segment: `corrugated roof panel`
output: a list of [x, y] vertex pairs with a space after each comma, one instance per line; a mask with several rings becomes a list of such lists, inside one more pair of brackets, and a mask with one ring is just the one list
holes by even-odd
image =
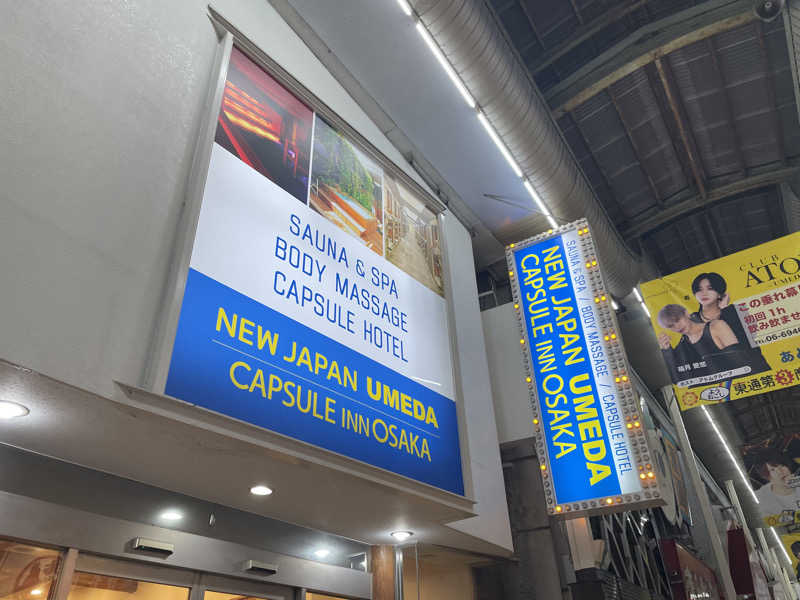
[[622, 116], [627, 123], [644, 169], [654, 182], [660, 199], [668, 198], [684, 188], [688, 185], [652, 88], [646, 74], [643, 69], [639, 69], [615, 83], [611, 88]]
[[786, 233], [779, 194], [775, 186], [744, 193], [710, 208], [709, 213], [711, 220], [715, 225], [722, 252], [728, 254], [771, 240]]
[[669, 54], [668, 58], [689, 123], [706, 174], [710, 177], [726, 174], [736, 169], [731, 160], [734, 150], [733, 136], [726, 121], [727, 112], [724, 98], [722, 94], [722, 83], [716, 72], [705, 42], [698, 42]]
[[648, 11], [650, 15], [651, 21], [655, 21], [675, 13], [676, 12], [695, 6], [698, 2], [691, 0], [660, 0], [648, 2]]
[[633, 149], [616, 109], [607, 93], [604, 92], [595, 96], [575, 109], [573, 117], [597, 163], [606, 176], [611, 187], [614, 191], [623, 213], [628, 217], [633, 217], [653, 207], [656, 202], [646, 176]]
[[587, 145], [583, 136], [578, 129], [571, 115], [567, 114], [559, 119], [557, 123], [562, 132], [576, 159], [579, 163], [591, 186], [597, 195], [612, 220], [616, 223], [624, 223], [627, 219], [620, 209], [618, 204], [605, 176], [597, 164], [593, 155]]
[[520, 5], [515, 2], [510, 4], [504, 4], [501, 11], [501, 7], [496, 7], [496, 11], [501, 22], [512, 42], [519, 49], [532, 42], [540, 52], [542, 47], [537, 42], [530, 24], [523, 11]]
[[751, 80], [756, 76], [765, 72], [760, 48], [757, 40], [755, 27], [752, 23], [741, 27], [718, 34], [714, 36], [715, 47], [728, 85], [733, 86], [739, 82]]

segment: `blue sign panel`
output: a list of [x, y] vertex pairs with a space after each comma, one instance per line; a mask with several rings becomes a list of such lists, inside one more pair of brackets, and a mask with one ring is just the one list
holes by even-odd
[[458, 494], [464, 493], [455, 402], [411, 379], [226, 286], [196, 270], [190, 269], [165, 393], [209, 409], [327, 449]]
[[528, 344], [542, 429], [545, 437], [550, 479], [554, 488], [557, 503], [569, 503], [618, 495], [625, 491], [625, 481], [630, 479], [635, 486], [637, 477], [632, 467], [624, 421], [617, 407], [616, 389], [601, 340], [595, 303], [575, 231], [532, 244], [515, 251], [513, 257], [519, 295], [520, 313], [527, 335], [522, 344]]

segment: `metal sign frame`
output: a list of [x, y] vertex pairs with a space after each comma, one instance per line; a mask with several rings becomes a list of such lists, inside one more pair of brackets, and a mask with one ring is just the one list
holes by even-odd
[[[532, 413], [533, 434], [539, 459], [548, 514], [555, 517], [571, 518], [658, 506], [664, 503], [652, 460], [633, 376], [626, 357], [615, 313], [611, 306], [611, 299], [606, 288], [590, 231], [585, 218], [507, 246], [506, 254], [515, 312], [519, 329], [521, 351]], [[531, 345], [522, 306], [520, 278], [515, 259], [516, 253], [528, 247], [574, 231], [579, 235], [579, 248], [587, 273], [587, 293], [592, 293], [597, 324], [602, 333], [602, 344], [615, 385], [615, 404], [624, 423], [633, 466], [638, 474], [639, 489], [609, 496], [605, 495], [568, 502], [560, 502], [557, 496], [557, 487], [554, 483], [543, 420], [544, 406], [540, 406], [531, 353]]]

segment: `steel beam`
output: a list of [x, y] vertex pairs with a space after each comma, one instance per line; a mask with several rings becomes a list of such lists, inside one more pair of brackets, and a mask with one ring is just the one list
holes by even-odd
[[675, 157], [681, 168], [682, 173], [687, 183], [687, 187], [691, 185], [692, 175], [690, 167], [684, 153], [679, 152], [676, 140], [679, 136], [674, 121], [666, 116], [671, 112], [665, 101], [664, 95], [658, 91], [664, 89], [660, 85], [659, 79], [654, 64], [646, 65], [643, 69], [663, 122], [668, 134], [670, 143]]
[[731, 126], [731, 130], [734, 140], [734, 145], [736, 152], [738, 161], [742, 170], [742, 174], [746, 176], [747, 168], [742, 150], [740, 137], [737, 130], [731, 100], [727, 88], [727, 82], [725, 76], [724, 71], [721, 67], [713, 38], [709, 37], [706, 41], [707, 49], [710, 55], [714, 69], [721, 83], [727, 117]]
[[525, 15], [527, 20], [538, 43], [541, 48], [545, 51], [545, 47], [542, 41], [542, 39], [539, 33], [534, 20], [527, 7], [524, 0], [518, 0], [518, 4]]
[[618, 199], [611, 180], [610, 176], [596, 158], [594, 152], [590, 146], [587, 139], [582, 130], [578, 119], [576, 119], [574, 114], [570, 114], [569, 117], [574, 125], [576, 131], [587, 150], [590, 158], [594, 163], [605, 181], [607, 188], [612, 192], [611, 197], [620, 215], [622, 215], [623, 219], [627, 219], [626, 215]]
[[779, 155], [781, 162], [785, 164], [787, 159], [786, 155], [783, 129], [779, 121], [774, 78], [767, 52], [762, 23], [757, 20], [754, 25], [761, 58], [762, 66], [765, 72], [765, 85], [771, 107], [770, 115], [774, 131], [775, 139]]
[[694, 179], [701, 197], [705, 198], [707, 194], [705, 187], [705, 175], [702, 165], [690, 127], [686, 121], [685, 114], [680, 98], [674, 84], [674, 79], [668, 62], [664, 62], [659, 58], [655, 58], [655, 65], [665, 92], [668, 103], [688, 158]]
[[635, 157], [645, 175], [654, 198], [659, 207], [663, 206], [658, 190], [651, 176], [648, 172], [641, 158], [643, 155], [642, 150], [634, 138], [631, 125], [624, 114], [622, 110], [617, 96], [613, 89], [612, 85], [607, 90], [613, 104], [625, 131], [627, 137], [633, 149]]
[[[647, 64], [676, 50], [719, 33], [750, 23], [756, 19], [750, 0], [707, 2], [674, 16], [670, 20], [683, 15], [685, 19], [669, 26], [662, 20], [642, 28], [621, 42], [588, 63], [548, 91], [545, 96], [556, 118], [584, 102], [613, 83]], [[697, 14], [699, 9], [705, 9], [703, 13]], [[687, 13], [695, 16], [686, 17]]]
[[705, 198], [695, 196], [665, 209], [658, 214], [633, 225], [622, 232], [623, 237], [627, 239], [639, 237], [680, 216], [685, 212], [705, 207], [723, 198], [753, 189], [770, 185], [775, 185], [789, 180], [800, 172], [800, 166], [791, 166], [776, 169], [748, 177], [729, 184], [711, 188]]
[[574, 13], [577, 19], [580, 24], [583, 24], [584, 21], [578, 6], [576, 0], [569, 0], [572, 7]]

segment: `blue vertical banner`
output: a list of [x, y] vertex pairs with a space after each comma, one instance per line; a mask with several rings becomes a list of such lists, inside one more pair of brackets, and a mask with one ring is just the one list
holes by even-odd
[[587, 227], [581, 222], [556, 235], [535, 238], [509, 247], [507, 254], [516, 309], [521, 328], [520, 342], [527, 371], [532, 407], [532, 423], [540, 457], [548, 507], [551, 514], [571, 514], [575, 516], [595, 510], [623, 507], [628, 511], [633, 503], [659, 503], [659, 495], [654, 473], [647, 466], [649, 456], [621, 345]]

